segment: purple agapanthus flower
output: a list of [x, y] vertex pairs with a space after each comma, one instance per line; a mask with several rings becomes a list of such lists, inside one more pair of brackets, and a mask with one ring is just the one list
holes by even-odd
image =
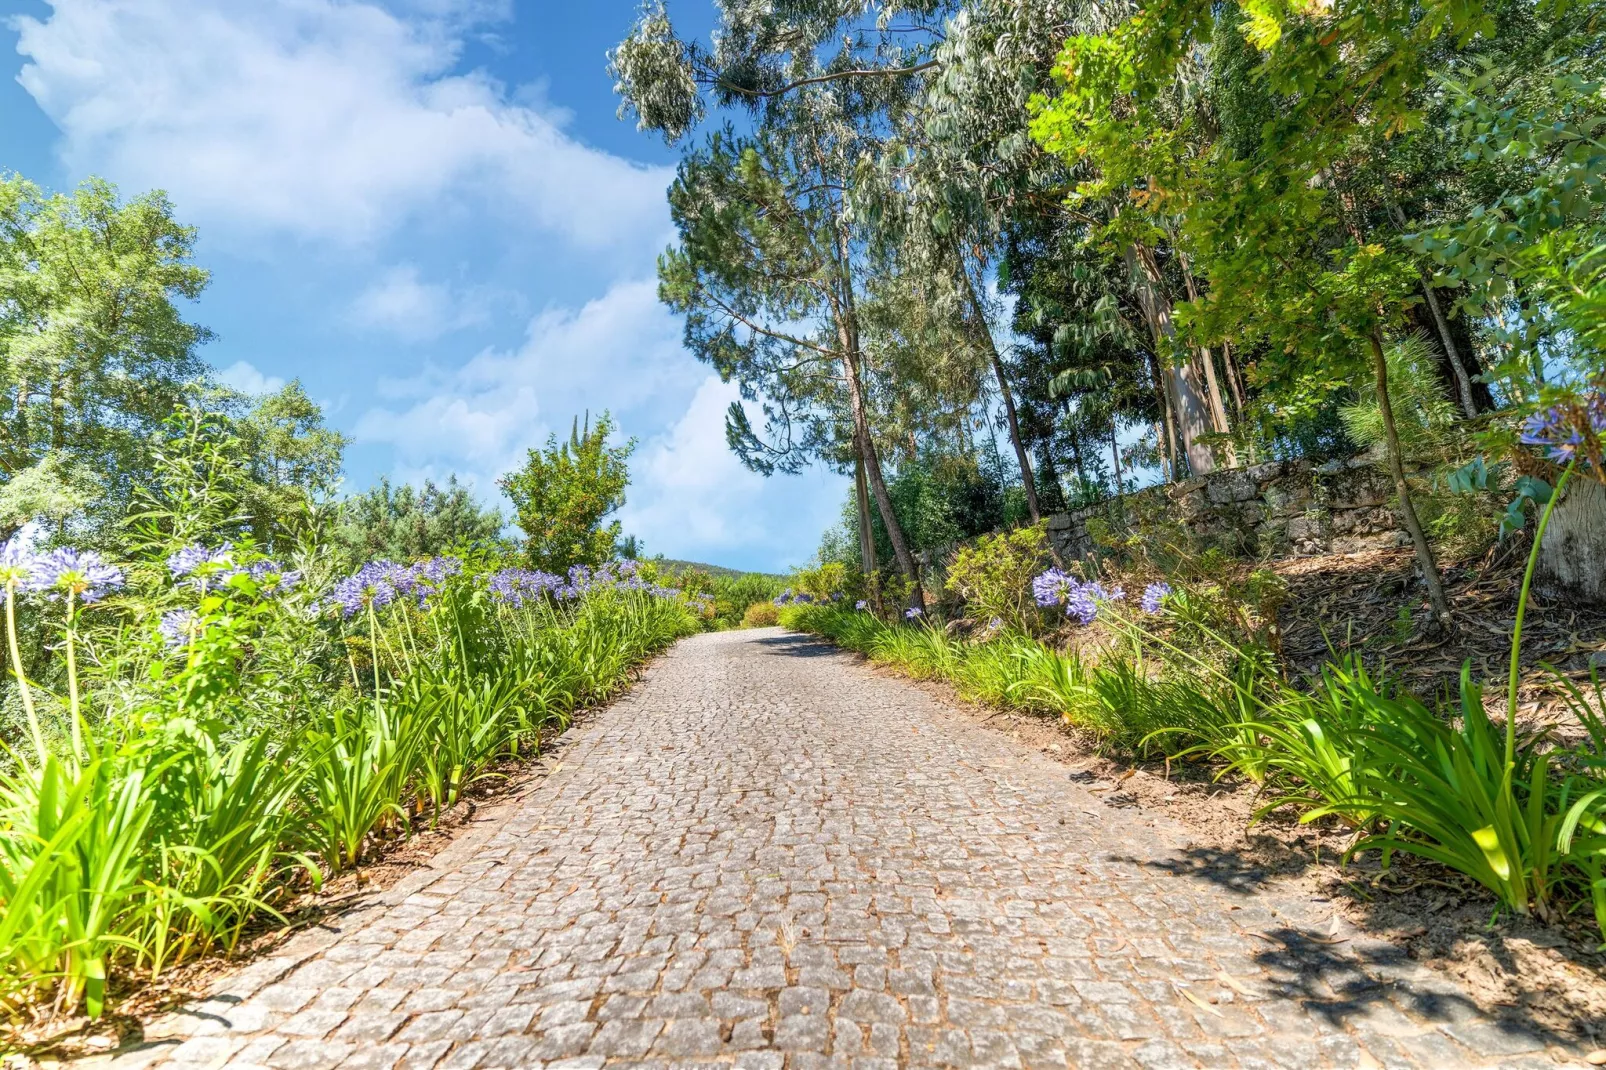
[[[548, 594], [561, 599], [568, 586], [561, 577], [539, 570], [515, 569], [502, 570], [489, 576], [487, 582], [493, 597], [504, 604], [519, 608], [529, 601], [535, 601]], [[461, 565], [459, 561], [456, 566], [460, 571]]]
[[855, 610], [862, 611], [868, 609], [868, 602], [862, 599], [855, 602]]
[[94, 551], [79, 551], [68, 548], [60, 548], [34, 558], [26, 585], [33, 590], [72, 594], [79, 602], [90, 603], [98, 601], [124, 585], [123, 572], [107, 563]]
[[354, 575], [335, 584], [330, 594], [330, 602], [338, 607], [344, 617], [350, 618], [368, 607], [381, 608], [396, 599], [397, 593], [393, 580], [398, 567], [394, 562], [381, 559], [366, 564]]
[[31, 547], [19, 531], [6, 541], [0, 548], [0, 586], [11, 585], [26, 586], [33, 569], [36, 558]]
[[1032, 585], [1034, 599], [1039, 606], [1044, 607], [1064, 604], [1079, 583], [1074, 577], [1057, 568], [1051, 568], [1035, 578]]
[[1098, 611], [1098, 600], [1088, 586], [1078, 585], [1068, 596], [1065, 602], [1066, 615], [1084, 625], [1091, 623], [1096, 618]]
[[1532, 414], [1524, 420], [1519, 433], [1519, 441], [1527, 445], [1541, 447], [1547, 458], [1558, 464], [1566, 464], [1596, 455], [1598, 437], [1606, 433], [1606, 377], [1595, 381], [1592, 389], [1581, 397]]
[[170, 555], [167, 560], [168, 568], [175, 579], [187, 576], [208, 565], [223, 565], [229, 562], [233, 549], [232, 543], [225, 542], [216, 549], [209, 549], [204, 546], [196, 544], [184, 548]]
[[194, 612], [188, 609], [178, 609], [164, 613], [159, 621], [158, 630], [169, 648], [176, 648], [188, 644], [195, 633], [200, 619]]
[[918, 607], [911, 607], [906, 609], [904, 615], [907, 620], [915, 620], [924, 617], [924, 610]]
[[1170, 585], [1163, 581], [1147, 584], [1140, 602], [1140, 607], [1143, 612], [1151, 615], [1158, 614], [1163, 607], [1163, 600], [1173, 592]]

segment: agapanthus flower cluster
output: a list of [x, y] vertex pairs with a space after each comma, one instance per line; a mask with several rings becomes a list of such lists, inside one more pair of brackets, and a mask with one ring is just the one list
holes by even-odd
[[460, 573], [464, 567], [460, 559], [449, 556], [436, 556], [411, 565], [394, 567], [390, 576], [390, 581], [399, 597], [411, 597], [421, 608], [427, 604], [429, 598], [440, 591], [448, 579]]
[[864, 611], [868, 609], [868, 601], [861, 599], [855, 602], [855, 609], [859, 611]]
[[1097, 616], [1100, 604], [1123, 601], [1126, 592], [1119, 586], [1108, 590], [1099, 581], [1083, 581], [1055, 567], [1039, 575], [1033, 582], [1034, 600], [1042, 607], [1063, 606], [1068, 617], [1084, 625], [1092, 622]]
[[93, 603], [124, 586], [124, 576], [120, 570], [106, 562], [95, 551], [79, 551], [69, 548], [59, 548], [43, 554], [34, 555], [27, 566], [28, 575], [23, 584], [29, 589], [71, 595], [82, 603]]
[[283, 593], [301, 582], [301, 573], [285, 570], [280, 563], [265, 558], [239, 563], [240, 555], [231, 542], [225, 542], [215, 549], [198, 544], [190, 545], [170, 555], [166, 563], [174, 579], [187, 579], [188, 583], [203, 591], [225, 587], [233, 577], [244, 575], [259, 585], [268, 587], [270, 593]]
[[198, 544], [191, 545], [173, 553], [167, 559], [168, 568], [175, 579], [179, 579], [201, 572], [209, 572], [208, 566], [226, 566], [231, 563], [233, 551], [233, 543], [225, 542], [214, 550]]
[[393, 562], [381, 559], [366, 564], [353, 575], [336, 583], [329, 593], [329, 603], [339, 608], [344, 617], [349, 618], [369, 607], [382, 608], [395, 600], [398, 594], [394, 581], [395, 574], [403, 567]]
[[1151, 615], [1158, 614], [1163, 607], [1163, 600], [1173, 592], [1170, 585], [1163, 581], [1147, 584], [1140, 602], [1140, 607], [1143, 612]]
[[44, 552], [36, 552], [25, 532], [17, 532], [0, 547], [0, 596], [9, 599], [11, 590], [49, 593], [54, 597], [70, 595], [80, 603], [94, 603], [124, 586], [124, 575], [121, 570], [109, 564], [96, 552], [62, 548]]
[[29, 543], [19, 531], [0, 546], [0, 587], [7, 588], [14, 586], [25, 589], [30, 576], [35, 555]]
[[[559, 601], [570, 601], [597, 590], [641, 591], [658, 598], [675, 598], [681, 594], [680, 589], [650, 583], [642, 576], [640, 563], [630, 558], [615, 562], [608, 562], [593, 570], [581, 564], [572, 566], [565, 577], [539, 570], [507, 569], [489, 575], [487, 580], [490, 591], [500, 602], [517, 607], [549, 596]], [[710, 595], [691, 596], [694, 602], [713, 601]]]
[[163, 613], [157, 627], [168, 648], [176, 648], [187, 645], [197, 630], [200, 617], [190, 609], [177, 609]]
[[918, 607], [910, 607], [904, 611], [905, 619], [913, 621], [924, 617], [924, 610]]
[[1606, 377], [1601, 377], [1582, 395], [1533, 414], [1524, 421], [1518, 438], [1523, 444], [1540, 447], [1548, 459], [1562, 465], [1579, 460], [1591, 463], [1598, 469], [1602, 466], [1602, 438], [1606, 436]]
[[1034, 599], [1040, 607], [1046, 607], [1064, 604], [1079, 584], [1075, 577], [1057, 568], [1051, 568], [1033, 579], [1032, 587]]
[[554, 593], [566, 585], [563, 578], [548, 572], [537, 570], [510, 568], [490, 574], [487, 578], [488, 589], [498, 601], [516, 608]]
[[349, 618], [369, 607], [381, 608], [400, 599], [412, 598], [421, 608], [427, 604], [430, 597], [439, 592], [449, 578], [461, 572], [464, 564], [455, 557], [439, 556], [409, 565], [381, 559], [367, 563], [353, 575], [336, 583], [322, 606], [336, 606], [344, 617]]

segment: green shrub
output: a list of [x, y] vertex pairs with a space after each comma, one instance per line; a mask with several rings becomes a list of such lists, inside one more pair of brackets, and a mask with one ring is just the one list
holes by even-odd
[[780, 609], [771, 601], [760, 601], [748, 606], [741, 620], [741, 626], [746, 628], [769, 627], [777, 625], [779, 621]]
[[1005, 626], [1020, 631], [1029, 631], [1039, 615], [1031, 594], [1031, 581], [1043, 568], [1048, 558], [1045, 528], [1038, 524], [1003, 534], [982, 536], [975, 545], [961, 548], [949, 566], [946, 586], [964, 602], [967, 615], [976, 620], [1001, 622]]

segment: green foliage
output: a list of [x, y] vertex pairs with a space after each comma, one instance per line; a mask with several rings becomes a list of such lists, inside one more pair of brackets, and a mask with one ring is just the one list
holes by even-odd
[[[34, 599], [19, 586], [32, 558], [2, 575], [8, 678], [0, 698], [23, 705], [26, 720], [0, 766], [0, 999], [13, 1007], [52, 998], [60, 1010], [103, 1014], [109, 980], [158, 975], [176, 963], [237, 946], [243, 935], [328, 875], [364, 864], [378, 846], [452, 806], [501, 759], [539, 745], [543, 733], [563, 726], [578, 706], [608, 699], [644, 657], [701, 626], [685, 600], [623, 586], [596, 586], [575, 602], [507, 599], [471, 568], [441, 570], [423, 598], [340, 600], [349, 616], [333, 613], [327, 600], [336, 550], [316, 541], [296, 545], [301, 583], [257, 550], [237, 509], [243, 466], [229, 421], [190, 410], [177, 423], [130, 525], [125, 590], [91, 606]], [[196, 541], [215, 548], [222, 533], [240, 538], [223, 562], [194, 564], [182, 579], [169, 573], [170, 555]], [[42, 639], [41, 659], [25, 667], [20, 637]]]
[[470, 490], [451, 477], [443, 487], [427, 479], [420, 489], [406, 484], [394, 486], [383, 477], [373, 488], [343, 500], [332, 538], [352, 567], [378, 557], [407, 563], [442, 554], [480, 551], [511, 556], [512, 548], [502, 539], [503, 517], [497, 510], [480, 507]]
[[841, 599], [849, 590], [850, 578], [848, 568], [841, 563], [827, 561], [810, 568], [796, 570], [791, 579], [791, 587], [796, 592], [807, 596], [817, 602], [827, 602]]
[[[1104, 747], [1139, 755], [1157, 749], [1175, 759], [1207, 757], [1219, 764], [1219, 776], [1242, 775], [1262, 784], [1264, 799], [1254, 817], [1288, 806], [1305, 822], [1335, 817], [1358, 831], [1351, 852], [1411, 853], [1455, 869], [1487, 887], [1507, 909], [1550, 919], [1574, 900], [1591, 904], [1606, 936], [1606, 725], [1600, 717], [1601, 684], [1593, 679], [1590, 693], [1562, 679], [1561, 692], [1584, 730], [1585, 743], [1563, 748], [1543, 734], [1491, 723], [1479, 688], [1464, 669], [1459, 705], [1438, 709], [1402, 691], [1386, 674], [1371, 674], [1354, 655], [1330, 663], [1309, 687], [1280, 680], [1262, 650], [1235, 645], [1216, 629], [1218, 613], [1180, 589], [1166, 598], [1163, 616], [1139, 621], [1109, 604], [1100, 607], [1099, 622], [1119, 638], [1112, 646], [1081, 654], [1057, 650], [1013, 630], [987, 630], [968, 642], [932, 625], [886, 624], [870, 614], [827, 605], [790, 605], [780, 613], [784, 626], [820, 635], [914, 676], [949, 679], [965, 695], [1002, 706], [1057, 716]], [[1513, 676], [1527, 589], [1526, 579], [1513, 642]]]
[[771, 601], [760, 601], [750, 605], [743, 614], [740, 622], [742, 627], [747, 628], [772, 627], [779, 623], [779, 608]]
[[583, 431], [577, 418], [568, 441], [560, 444], [555, 434], [543, 450], [530, 449], [525, 467], [502, 478], [499, 484], [514, 504], [516, 522], [526, 535], [524, 554], [531, 567], [562, 574], [575, 565], [596, 566], [612, 558], [622, 530], [619, 521], [604, 522], [625, 503], [624, 492], [629, 480], [627, 462], [636, 445], [633, 439], [615, 447], [607, 444], [616, 427], [606, 411], [593, 427], [588, 421]]
[[1013, 629], [1024, 632], [1030, 631], [1039, 614], [1031, 596], [1031, 580], [1044, 569], [1048, 557], [1045, 528], [1038, 524], [1003, 534], [982, 536], [974, 545], [961, 548], [948, 567], [947, 588], [962, 600], [970, 617], [985, 621], [996, 620]]
[[[147, 194], [122, 204], [112, 185], [90, 179], [71, 194], [48, 195], [23, 178], [0, 178], [0, 407], [7, 415], [0, 427], [0, 488], [19, 480], [30, 482], [33, 501], [69, 502], [64, 511], [90, 510], [105, 525], [120, 517], [136, 480], [150, 467], [148, 442], [206, 369], [195, 352], [211, 335], [183, 319], [178, 302], [199, 296], [209, 275], [191, 261], [196, 232], [173, 219], [172, 206], [161, 194]], [[37, 515], [27, 507], [13, 507], [13, 515]]]
[[656, 569], [658, 579], [688, 595], [705, 595], [712, 600], [707, 606], [709, 627], [717, 630], [744, 626], [744, 619], [751, 607], [760, 603], [768, 605], [780, 593], [787, 583], [781, 576], [759, 573], [744, 573], [681, 562], [650, 562], [648, 566]]
[[[1418, 454], [1435, 443], [1435, 434], [1450, 426], [1457, 418], [1457, 410], [1434, 373], [1435, 356], [1426, 337], [1418, 333], [1409, 335], [1388, 347], [1386, 357], [1389, 373], [1390, 395], [1402, 451], [1408, 455]], [[1374, 384], [1366, 384], [1357, 388], [1358, 399], [1338, 410], [1349, 438], [1363, 447], [1381, 447], [1385, 442], [1385, 431]]]

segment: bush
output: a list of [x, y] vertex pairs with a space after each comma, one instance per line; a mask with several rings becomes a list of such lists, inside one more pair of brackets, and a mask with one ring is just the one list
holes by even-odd
[[780, 610], [771, 600], [752, 603], [746, 610], [742, 617], [741, 626], [745, 628], [772, 627], [779, 623]]
[[1038, 616], [1032, 597], [1031, 581], [1042, 569], [1048, 557], [1045, 528], [1038, 524], [1003, 534], [982, 536], [974, 547], [961, 548], [949, 566], [947, 587], [964, 601], [967, 614], [975, 619], [986, 621], [996, 620], [1015, 630], [1029, 631]]

